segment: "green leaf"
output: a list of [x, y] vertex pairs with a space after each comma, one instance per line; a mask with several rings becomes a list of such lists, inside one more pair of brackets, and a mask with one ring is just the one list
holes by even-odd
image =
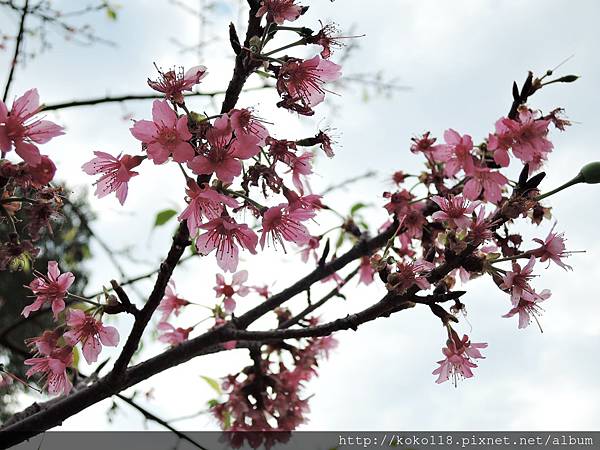
[[205, 376], [201, 376], [201, 377], [217, 394], [221, 395], [222, 393], [220, 386], [218, 381], [212, 378]]
[[117, 19], [117, 10], [118, 6], [114, 6], [106, 4], [106, 13], [109, 20], [116, 21]]
[[172, 209], [167, 209], [157, 213], [154, 224], [154, 227], [161, 226], [165, 224], [177, 214], [177, 211], [176, 211]]
[[367, 207], [369, 205], [360, 202], [355, 204], [351, 207], [350, 214], [352, 216], [358, 211], [363, 208]]
[[341, 231], [339, 236], [336, 242], [336, 246], [335, 247], [336, 251], [342, 246], [345, 240], [345, 232], [343, 231]]

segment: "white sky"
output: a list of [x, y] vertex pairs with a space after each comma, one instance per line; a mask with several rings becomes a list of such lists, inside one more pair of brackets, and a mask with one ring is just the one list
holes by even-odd
[[[417, 171], [423, 161], [408, 151], [410, 137], [428, 130], [439, 137], [450, 126], [481, 141], [492, 130], [494, 122], [510, 108], [512, 80], [521, 83], [529, 69], [539, 74], [575, 54], [557, 73], [583, 76], [572, 85], [554, 85], [534, 95], [530, 105], [547, 111], [561, 105], [576, 124], [564, 134], [551, 133], [555, 145], [541, 189], [548, 190], [573, 177], [584, 163], [599, 159], [595, 133], [600, 125], [596, 104], [600, 91], [600, 66], [597, 53], [599, 4], [594, 1], [430, 1], [339, 0], [335, 2], [314, 1], [302, 23], [316, 28], [317, 19], [333, 18], [344, 30], [356, 25], [355, 32], [366, 34], [352, 60], [343, 68], [346, 74], [381, 70], [413, 89], [387, 98], [375, 97], [363, 104], [360, 87], [334, 101], [340, 107], [331, 116], [320, 106], [314, 119], [299, 118], [273, 108], [275, 93], [244, 94], [240, 106], [257, 105], [261, 115], [278, 124], [279, 136], [306, 137], [327, 123], [336, 128], [340, 143], [334, 160], [318, 160], [316, 189], [374, 169], [379, 175], [333, 195], [326, 201], [342, 212], [358, 200], [375, 204], [368, 217], [377, 226], [383, 219], [381, 192], [391, 187], [386, 180], [394, 170]], [[337, 335], [340, 345], [305, 392], [317, 394], [311, 401], [311, 421], [304, 429], [357, 429], [452, 430], [597, 429], [600, 417], [597, 352], [600, 343], [599, 298], [592, 281], [600, 277], [597, 194], [593, 186], [578, 186], [551, 198], [559, 230], [567, 233], [569, 249], [587, 251], [570, 258], [574, 273], [552, 267], [542, 271], [534, 287], [552, 289], [553, 297], [544, 305], [543, 334], [534, 326], [518, 331], [517, 320], [499, 317], [510, 309], [509, 299], [487, 277], [471, 283], [464, 298], [470, 316], [457, 327], [477, 341], [490, 343], [473, 379], [462, 382], [456, 390], [450, 383], [436, 385], [432, 373], [446, 337], [440, 323], [427, 309], [417, 308]], [[210, 69], [203, 89], [223, 88], [231, 73], [231, 51], [223, 44], [214, 45], [199, 62], [194, 53], [180, 53], [169, 38], [193, 44], [198, 36], [197, 22], [166, 2], [121, 1], [118, 21], [112, 24], [101, 17], [94, 25], [99, 33], [119, 43], [118, 48], [80, 47], [56, 41], [56, 48], [17, 70], [12, 96], [37, 86], [45, 103], [110, 94], [149, 92], [144, 79], [154, 76], [152, 61], [162, 66], [204, 64]], [[112, 196], [102, 200], [89, 198], [99, 217], [94, 228], [117, 248], [131, 245], [137, 261], [125, 261], [132, 275], [154, 268], [169, 246], [170, 227], [151, 233], [153, 213], [166, 207], [183, 207], [183, 189], [177, 168], [145, 164], [130, 185], [130, 195], [123, 209]], [[93, 181], [78, 169], [96, 150], [136, 152], [138, 142], [130, 135], [124, 115], [131, 112], [136, 119], [151, 118], [150, 102], [66, 110], [48, 117], [68, 127], [66, 136], [54, 140], [43, 148], [58, 162], [59, 176], [82, 190]], [[212, 394], [198, 375], [220, 377], [248, 363], [247, 351], [237, 351], [200, 359], [157, 376], [142, 384], [144, 390], [154, 386], [156, 399], [143, 403], [152, 411], [169, 419], [200, 410]], [[277, 291], [308, 269], [294, 262], [294, 255], [269, 253], [239, 265], [251, 269], [251, 283], [274, 283]], [[209, 304], [213, 301], [214, 261], [211, 257], [179, 267], [174, 275], [182, 296]], [[63, 429], [124, 429], [157, 428], [126, 409], [111, 426], [105, 422], [106, 401], [65, 422]], [[362, 309], [382, 296], [384, 287], [356, 288], [353, 282], [346, 291], [347, 303], [337, 299], [322, 317], [331, 318]], [[93, 288], [119, 275], [97, 247], [90, 265]], [[237, 5], [219, 9], [214, 31], [226, 37], [226, 22], [239, 20]], [[207, 416], [178, 423], [181, 429], [214, 429], [216, 424]], [[199, 98], [190, 103], [194, 110], [216, 112], [215, 106]], [[546, 237], [548, 225], [528, 231], [527, 237]], [[239, 302], [239, 312], [256, 304], [259, 299], [249, 297]], [[198, 316], [181, 316], [180, 325], [195, 323]], [[0, 15], [0, 29], [16, 26]], [[146, 357], [162, 348], [155, 345], [143, 350]], [[7, 53], [0, 55], [0, 67], [7, 67]], [[273, 270], [283, 257], [286, 269]], [[332, 219], [321, 218], [324, 228]]]

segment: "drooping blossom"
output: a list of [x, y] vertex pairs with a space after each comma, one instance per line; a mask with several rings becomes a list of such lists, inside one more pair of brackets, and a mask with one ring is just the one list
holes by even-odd
[[320, 130], [318, 134], [315, 137], [316, 143], [320, 145], [321, 148], [328, 158], [333, 158], [335, 155], [332, 145], [336, 143], [333, 139], [328, 130], [324, 131]]
[[252, 289], [261, 296], [267, 299], [270, 297], [271, 293], [268, 285], [264, 285], [262, 286], [251, 286], [251, 290]]
[[130, 128], [132, 135], [137, 139], [147, 145], [147, 153], [149, 158], [156, 164], [163, 164], [172, 155], [174, 161], [181, 163], [190, 161], [195, 155], [194, 149], [188, 141], [193, 137], [188, 128], [188, 119], [185, 115], [178, 117], [177, 113], [170, 107], [168, 101], [154, 100], [152, 111], [153, 121], [143, 120], [135, 121], [134, 126]]
[[483, 200], [496, 204], [502, 199], [502, 188], [508, 183], [508, 179], [498, 171], [493, 171], [485, 167], [476, 167], [470, 179], [465, 184], [463, 191], [464, 196], [470, 200], [477, 200], [483, 190]]
[[374, 280], [375, 271], [371, 264], [369, 256], [363, 256], [361, 259], [361, 263], [359, 267], [359, 283], [363, 283], [365, 285], [370, 285]]
[[419, 260], [415, 261], [398, 261], [396, 264], [396, 271], [388, 275], [387, 285], [386, 286], [389, 291], [393, 291], [399, 294], [403, 294], [408, 289], [414, 285], [418, 286], [420, 289], [425, 290], [429, 288], [430, 284], [426, 277], [428, 273], [432, 270], [434, 266], [433, 264], [423, 260]]
[[40, 163], [34, 166], [27, 164], [28, 168], [28, 173], [31, 179], [31, 182], [34, 187], [41, 187], [50, 183], [54, 178], [56, 171], [56, 167], [53, 161], [49, 157], [45, 155], [41, 155], [41, 159]]
[[481, 354], [479, 349], [488, 347], [488, 343], [472, 343], [465, 334], [461, 341], [453, 330], [452, 335], [447, 342], [447, 347], [442, 349], [445, 359], [437, 362], [440, 366], [431, 373], [438, 376], [436, 383], [440, 384], [446, 381], [451, 377], [455, 386], [459, 377], [470, 378], [473, 376], [472, 368], [478, 367], [472, 360], [485, 358]]
[[236, 303], [233, 297], [234, 295], [245, 296], [249, 293], [249, 287], [244, 285], [248, 277], [248, 273], [246, 270], [242, 270], [233, 274], [231, 283], [226, 283], [224, 276], [221, 274], [216, 274], [216, 281], [217, 285], [213, 288], [216, 291], [216, 298], [223, 297], [223, 304], [226, 312], [231, 313], [235, 310]]
[[202, 219], [212, 220], [220, 217], [223, 212], [224, 205], [233, 208], [239, 207], [239, 203], [234, 199], [226, 195], [220, 193], [211, 187], [204, 185], [201, 187], [195, 181], [190, 179], [187, 183], [186, 193], [188, 198], [189, 203], [185, 210], [177, 217], [179, 221], [185, 220], [191, 236], [195, 236], [202, 223]]
[[440, 207], [441, 211], [433, 213], [432, 218], [436, 221], [447, 221], [452, 226], [461, 229], [466, 229], [468, 226], [471, 220], [469, 216], [480, 203], [479, 201], [469, 202], [462, 196], [453, 196], [451, 195], [447, 198], [439, 196], [432, 196], [431, 199], [433, 201]]
[[118, 345], [119, 339], [119, 334], [116, 328], [112, 326], [105, 326], [101, 321], [96, 319], [91, 315], [84, 312], [78, 309], [70, 309], [67, 320], [68, 331], [64, 333], [65, 342], [74, 347], [79, 341], [82, 345], [82, 352], [84, 357], [88, 364], [96, 362], [103, 346], [101, 345], [114, 347]]
[[295, 4], [295, 0], [262, 0], [260, 4], [261, 5], [257, 12], [256, 17], [261, 17], [267, 14], [267, 20], [271, 22], [275, 22], [276, 24], [281, 25], [286, 21], [294, 21], [299, 18], [302, 12], [302, 7]]
[[398, 186], [402, 184], [405, 180], [408, 175], [405, 172], [401, 171], [396, 171], [391, 175], [391, 180], [394, 184]]
[[58, 330], [45, 330], [40, 336], [33, 338], [26, 339], [25, 342], [32, 350], [35, 349], [35, 353], [38, 353], [45, 356], [49, 356], [57, 347], [58, 342], [62, 335], [62, 333]]
[[217, 178], [226, 183], [230, 183], [242, 172], [242, 164], [240, 160], [248, 159], [256, 155], [261, 151], [258, 145], [258, 138], [252, 135], [242, 135], [233, 139], [232, 129], [228, 115], [223, 115], [215, 121], [213, 126], [207, 131], [206, 136], [209, 146], [207, 153], [196, 156], [193, 160], [188, 163], [188, 167], [196, 174], [200, 175], [204, 174], [208, 175], [214, 173], [216, 174]]
[[384, 205], [384, 207], [390, 215], [394, 213], [399, 216], [403, 216], [410, 208], [410, 202], [415, 198], [408, 190], [404, 189], [393, 193], [389, 192], [384, 192], [383, 195], [384, 198], [389, 199], [389, 202]]
[[138, 172], [131, 170], [141, 164], [144, 158], [139, 156], [121, 155], [116, 157], [104, 152], [97, 151], [93, 153], [97, 156], [83, 165], [82, 168], [85, 173], [89, 175], [94, 175], [101, 174], [101, 177], [95, 182], [96, 188], [95, 194], [98, 198], [102, 198], [110, 193], [115, 192], [119, 202], [123, 205], [127, 197], [128, 191], [128, 184], [131, 179], [139, 174]]
[[156, 81], [148, 80], [148, 85], [156, 91], [164, 93], [167, 100], [170, 100], [178, 104], [184, 104], [183, 91], [192, 91], [192, 87], [200, 82], [207, 74], [207, 69], [203, 66], [196, 66], [189, 69], [184, 73], [182, 67], [177, 71], [174, 69], [163, 73], [159, 69], [160, 78]]
[[449, 129], [444, 132], [445, 148], [448, 153], [445, 160], [445, 172], [448, 177], [452, 177], [462, 169], [468, 175], [473, 174], [475, 169], [474, 158], [472, 154], [473, 146], [473, 142], [471, 136], [465, 134], [462, 137], [459, 133], [452, 129]]
[[322, 46], [322, 51], [320, 52], [320, 56], [325, 59], [330, 58], [333, 48], [338, 48], [342, 47], [342, 40], [359, 36], [341, 36], [335, 23], [328, 23], [324, 25], [321, 22], [321, 29], [315, 34], [307, 38], [307, 43]]
[[519, 319], [518, 328], [521, 329], [526, 328], [531, 322], [531, 317], [533, 317], [539, 325], [537, 317], [541, 315], [541, 309], [538, 305], [539, 302], [546, 300], [551, 296], [551, 292], [546, 289], [539, 293], [539, 294], [534, 291], [532, 296], [528, 297], [528, 299], [521, 297], [517, 305], [512, 308], [508, 313], [501, 317], [510, 318], [517, 314], [519, 315]]
[[336, 81], [341, 75], [341, 67], [338, 65], [328, 60], [322, 59], [317, 55], [311, 59], [303, 61], [295, 58], [290, 59], [280, 68], [276, 85], [278, 92], [282, 96], [282, 100], [277, 105], [297, 112], [303, 115], [310, 115], [314, 114], [312, 108], [320, 103], [324, 100], [326, 91], [322, 86], [325, 82]]
[[30, 89], [14, 101], [10, 112], [4, 102], [0, 100], [0, 152], [2, 156], [14, 148], [16, 152], [24, 161], [33, 166], [40, 164], [42, 158], [38, 148], [35, 144], [43, 144], [55, 137], [64, 134], [63, 128], [50, 121], [33, 118], [40, 110], [38, 89]]
[[37, 373], [42, 373], [42, 380], [45, 380], [44, 386], [50, 394], [62, 394], [66, 395], [72, 390], [72, 384], [67, 374], [67, 368], [72, 366], [73, 362], [73, 358], [72, 347], [66, 346], [55, 349], [48, 356], [29, 358], [24, 361], [24, 365], [32, 366], [26, 373], [27, 377], [30, 377]]
[[503, 277], [503, 281], [500, 288], [510, 290], [512, 305], [517, 306], [521, 298], [527, 301], [534, 301], [535, 297], [534, 291], [529, 284], [529, 280], [533, 278], [533, 267], [536, 260], [534, 256], [531, 256], [527, 264], [522, 268], [516, 261], [512, 260], [512, 271], [508, 271]]
[[193, 327], [187, 328], [186, 329], [180, 327], [176, 328], [172, 325], [166, 322], [160, 322], [157, 327], [161, 334], [158, 339], [161, 342], [166, 343], [172, 346], [176, 346], [187, 340], [188, 340], [190, 332], [193, 330]]
[[42, 274], [38, 273], [37, 277], [30, 283], [28, 287], [36, 297], [34, 303], [25, 307], [22, 312], [23, 316], [27, 318], [31, 312], [39, 310], [45, 303], [50, 303], [55, 319], [59, 313], [65, 309], [65, 303], [64, 299], [70, 286], [72, 285], [75, 279], [74, 275], [70, 272], [61, 274], [58, 265], [57, 261], [48, 261], [48, 272], [46, 276]]
[[320, 241], [319, 237], [311, 236], [309, 240], [306, 243], [304, 247], [301, 252], [301, 259], [305, 264], [311, 256], [313, 257], [316, 263], [318, 259], [318, 255], [316, 250], [320, 245]]
[[294, 158], [291, 162], [290, 166], [290, 170], [292, 173], [292, 180], [294, 185], [302, 195], [304, 192], [304, 186], [302, 182], [301, 176], [305, 177], [313, 173], [312, 170], [312, 166], [311, 161], [314, 155], [310, 152], [306, 152], [298, 157]]
[[217, 263], [222, 270], [230, 272], [234, 272], [237, 268], [239, 257], [238, 245], [256, 255], [258, 236], [245, 224], [237, 224], [233, 218], [227, 216], [223, 216], [212, 220], [198, 227], [207, 231], [196, 239], [196, 243], [197, 249], [200, 254], [206, 255], [216, 249], [216, 253]]
[[237, 137], [246, 136], [251, 136], [259, 140], [257, 144], [261, 146], [265, 145], [266, 138], [269, 136], [269, 133], [259, 119], [253, 115], [251, 110], [246, 108], [247, 109], [234, 109], [229, 112], [231, 126]]
[[566, 270], [572, 270], [572, 267], [564, 263], [561, 259], [568, 257], [571, 253], [566, 250], [564, 233], [554, 233], [555, 223], [544, 241], [538, 238], [532, 239], [542, 246], [536, 249], [532, 253], [535, 257], [539, 258], [541, 263], [550, 260], [554, 262], [559, 266]]
[[309, 231], [301, 222], [309, 219], [314, 216], [314, 212], [301, 209], [290, 210], [287, 204], [283, 203], [267, 209], [263, 215], [260, 244], [263, 249], [268, 238], [274, 244], [279, 243], [285, 251], [284, 241], [292, 242], [301, 245], [307, 243], [311, 237]]
[[306, 211], [307, 219], [310, 214], [314, 216], [319, 209], [325, 208], [321, 201], [322, 196], [317, 194], [310, 194], [301, 196], [292, 190], [283, 187], [283, 192], [288, 202], [288, 209], [292, 211], [299, 209]]
[[175, 281], [171, 279], [167, 285], [165, 289], [165, 294], [159, 305], [157, 309], [162, 313], [161, 322], [165, 322], [172, 312], [177, 316], [179, 315], [182, 308], [190, 304], [191, 303], [187, 300], [179, 297], [176, 292], [176, 288]]

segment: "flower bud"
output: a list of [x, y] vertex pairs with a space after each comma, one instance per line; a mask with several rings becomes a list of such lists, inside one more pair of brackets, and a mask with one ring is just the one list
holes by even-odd
[[590, 184], [595, 184], [600, 183], [600, 161], [589, 163], [582, 168], [580, 172], [581, 177], [583, 178], [583, 182]]

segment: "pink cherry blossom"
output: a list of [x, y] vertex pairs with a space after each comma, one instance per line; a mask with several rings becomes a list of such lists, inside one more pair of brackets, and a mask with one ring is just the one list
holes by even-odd
[[483, 190], [483, 199], [486, 201], [497, 204], [502, 198], [502, 188], [508, 183], [508, 179], [498, 171], [493, 171], [485, 167], [476, 167], [470, 179], [465, 184], [463, 191], [464, 196], [470, 200], [477, 200]]
[[447, 161], [451, 155], [451, 149], [446, 145], [434, 145], [437, 139], [430, 136], [429, 130], [420, 137], [415, 137], [411, 138], [412, 143], [410, 149], [413, 154], [423, 153], [428, 160], [440, 162]]
[[319, 237], [311, 236], [309, 240], [305, 243], [306, 246], [302, 249], [301, 254], [301, 259], [305, 264], [311, 255], [313, 256], [315, 262], [319, 261], [318, 260], [318, 255], [316, 250], [320, 245], [320, 241]]
[[425, 290], [429, 288], [430, 284], [425, 276], [432, 270], [434, 266], [433, 264], [423, 260], [418, 260], [416, 261], [400, 261], [396, 263], [396, 271], [389, 275], [388, 278], [387, 288], [399, 294], [401, 294], [414, 285], [418, 286], [420, 289]]
[[337, 27], [334, 23], [330, 23], [323, 25], [321, 22], [321, 29], [315, 34], [307, 38], [307, 43], [319, 45], [323, 48], [319, 55], [325, 59], [329, 59], [332, 53], [332, 48], [339, 48], [344, 45], [340, 41], [360, 36], [341, 36]]
[[4, 102], [0, 100], [0, 153], [2, 157], [14, 147], [16, 152], [24, 161], [33, 166], [38, 165], [42, 160], [39, 150], [35, 144], [42, 144], [48, 142], [54, 137], [64, 134], [63, 128], [50, 121], [33, 118], [40, 110], [38, 89], [30, 89], [14, 101], [10, 112]]
[[127, 197], [128, 191], [128, 184], [131, 178], [138, 175], [138, 172], [131, 170], [139, 165], [143, 161], [143, 157], [126, 155], [116, 157], [104, 152], [97, 151], [93, 153], [97, 156], [82, 166], [83, 171], [89, 175], [94, 175], [101, 174], [101, 177], [95, 182], [96, 186], [95, 196], [101, 198], [114, 191], [119, 201], [123, 205]]
[[469, 216], [480, 203], [479, 201], [471, 202], [467, 201], [463, 196], [454, 196], [450, 195], [447, 199], [440, 196], [435, 196], [431, 197], [431, 200], [438, 204], [441, 210], [434, 213], [431, 217], [436, 221], [447, 221], [452, 226], [461, 229], [466, 229], [471, 221]]
[[180, 310], [191, 303], [189, 301], [179, 297], [176, 292], [176, 288], [175, 281], [171, 279], [167, 285], [165, 290], [165, 294], [158, 307], [158, 311], [162, 312], [161, 322], [167, 321], [166, 320], [172, 312], [177, 316], [180, 314]]
[[233, 274], [231, 283], [226, 283], [224, 276], [221, 274], [216, 274], [216, 281], [217, 285], [213, 288], [216, 291], [216, 298], [223, 297], [223, 304], [226, 312], [231, 313], [235, 310], [236, 304], [235, 300], [233, 298], [234, 295], [245, 296], [249, 293], [249, 288], [243, 284], [247, 281], [248, 273], [245, 269], [234, 274]]
[[295, 4], [295, 0], [262, 0], [260, 4], [261, 5], [257, 12], [256, 17], [261, 17], [267, 14], [267, 20], [274, 22], [279, 25], [282, 25], [286, 21], [294, 21], [299, 18], [302, 12], [302, 7]]
[[42, 335], [34, 338], [25, 339], [25, 343], [31, 348], [35, 348], [36, 352], [40, 354], [45, 356], [49, 356], [56, 348], [59, 340], [62, 335], [62, 333], [57, 330], [49, 331], [51, 330], [45, 330]]
[[239, 252], [238, 245], [256, 255], [256, 247], [258, 239], [257, 235], [245, 224], [238, 224], [232, 217], [222, 216], [200, 226], [201, 229], [207, 230], [207, 232], [199, 236], [196, 241], [197, 251], [205, 256], [216, 249], [217, 263], [222, 270], [230, 272], [234, 272], [237, 268], [239, 257]]
[[480, 245], [486, 241], [492, 239], [493, 233], [490, 228], [491, 228], [491, 224], [486, 220], [485, 209], [482, 205], [477, 212], [476, 216], [471, 222], [469, 226], [469, 240], [476, 245]]
[[32, 366], [26, 373], [27, 377], [30, 377], [37, 373], [41, 373], [43, 381], [45, 379], [44, 386], [50, 394], [62, 394], [67, 395], [71, 390], [73, 386], [67, 374], [66, 368], [73, 366], [73, 358], [72, 347], [66, 346], [53, 350], [51, 354], [43, 357], [37, 357], [26, 359], [23, 364]]
[[188, 163], [188, 167], [195, 173], [199, 175], [215, 173], [218, 179], [226, 183], [230, 183], [242, 172], [242, 163], [239, 161], [251, 158], [259, 153], [258, 138], [252, 135], [244, 134], [233, 139], [232, 129], [228, 115], [222, 115], [206, 133], [207, 140], [210, 146], [206, 154], [196, 156], [193, 160]]
[[370, 262], [370, 256], [362, 256], [359, 268], [359, 283], [363, 283], [365, 285], [370, 285], [374, 280], [375, 271]]
[[155, 90], [164, 93], [167, 100], [180, 104], [184, 103], [183, 91], [192, 91], [192, 87], [200, 82], [207, 74], [207, 69], [203, 66], [196, 66], [183, 73], [183, 67], [179, 71], [171, 70], [163, 74], [159, 69], [160, 78], [156, 81], [148, 80], [148, 85]]
[[448, 153], [447, 159], [445, 159], [445, 172], [448, 177], [452, 177], [462, 169], [468, 175], [472, 175], [475, 169], [474, 160], [472, 153], [473, 147], [473, 142], [471, 136], [467, 135], [462, 136], [453, 129], [449, 129], [444, 132], [444, 139], [446, 143], [444, 147]]
[[503, 281], [500, 288], [510, 290], [513, 306], [517, 306], [520, 300], [533, 301], [535, 297], [534, 291], [529, 284], [529, 280], [535, 276], [532, 274], [535, 261], [535, 257], [531, 256], [526, 266], [522, 268], [516, 261], [512, 261], [512, 271], [508, 271], [503, 277]]
[[537, 304], [542, 301], [546, 300], [551, 296], [551, 292], [548, 290], [544, 290], [538, 294], [534, 291], [532, 296], [528, 297], [528, 299], [521, 298], [516, 306], [511, 309], [508, 313], [501, 317], [510, 318], [517, 314], [519, 315], [518, 329], [526, 328], [531, 322], [531, 317], [533, 317], [539, 325], [537, 317], [541, 315], [541, 309]]
[[290, 164], [290, 170], [292, 173], [292, 180], [294, 185], [302, 195], [304, 192], [304, 186], [301, 179], [301, 175], [305, 177], [313, 173], [312, 170], [312, 166], [311, 161], [314, 155], [310, 152], [306, 152], [298, 157], [293, 158]]
[[[283, 187], [284, 195], [288, 201], [288, 210], [293, 211], [299, 209], [304, 210], [308, 219], [315, 215], [318, 210], [325, 208], [321, 201], [322, 196], [315, 194], [310, 194], [302, 196], [291, 190]], [[308, 217], [311, 213], [313, 216]]]
[[188, 340], [190, 332], [194, 329], [192, 327], [188, 328], [176, 328], [172, 325], [166, 322], [162, 322], [158, 324], [157, 329], [162, 333], [158, 339], [161, 342], [166, 343], [172, 346], [176, 346]]
[[535, 257], [539, 258], [541, 263], [550, 260], [554, 262], [559, 266], [566, 270], [572, 270], [572, 267], [562, 262], [562, 258], [570, 256], [572, 252], [566, 251], [564, 233], [554, 233], [555, 223], [544, 241], [543, 240], [536, 238], [532, 240], [542, 245], [537, 249], [535, 249], [532, 253]]
[[306, 227], [301, 222], [309, 219], [314, 216], [314, 212], [301, 209], [290, 210], [287, 204], [283, 203], [267, 209], [263, 215], [260, 244], [263, 249], [268, 236], [273, 244], [279, 243], [285, 251], [284, 241], [293, 242], [299, 245], [305, 244], [310, 240], [311, 236]]
[[114, 347], [118, 345], [119, 339], [119, 334], [116, 328], [112, 326], [105, 326], [101, 321], [96, 319], [91, 315], [77, 309], [70, 309], [69, 312], [67, 322], [69, 329], [64, 335], [65, 340], [69, 345], [74, 346], [79, 342], [82, 344], [82, 352], [85, 359], [89, 364], [96, 362], [103, 346], [101, 345]]
[[321, 59], [318, 55], [309, 60], [289, 59], [280, 69], [276, 85], [277, 89], [283, 100], [277, 104], [278, 106], [290, 109], [304, 115], [313, 115], [312, 108], [320, 103], [324, 100], [326, 90], [321, 86], [326, 82], [336, 81], [341, 75], [341, 67], [329, 60]]
[[437, 362], [440, 366], [431, 373], [438, 376], [436, 383], [440, 384], [452, 377], [455, 387], [457, 382], [458, 377], [470, 378], [474, 375], [471, 369], [478, 366], [472, 362], [472, 359], [479, 359], [484, 358], [479, 351], [480, 348], [485, 348], [489, 345], [486, 343], [474, 343], [470, 342], [468, 336], [464, 335], [462, 340], [459, 340], [457, 334], [452, 331], [452, 338], [447, 340], [447, 347], [442, 349], [445, 359]]
[[257, 144], [261, 146], [265, 145], [266, 138], [270, 135], [259, 119], [255, 117], [250, 109], [233, 109], [227, 114], [229, 114], [231, 126], [237, 137], [247, 136], [251, 136], [259, 140]]
[[178, 117], [177, 113], [170, 107], [167, 101], [155, 100], [153, 103], [152, 113], [153, 121], [145, 120], [136, 121], [130, 131], [135, 138], [147, 145], [147, 149], [148, 157], [156, 164], [163, 164], [172, 155], [174, 161], [181, 163], [190, 161], [195, 155], [194, 149], [188, 141], [193, 137], [188, 128], [188, 119], [186, 115]]
[[271, 293], [268, 285], [264, 285], [262, 286], [251, 286], [252, 291], [253, 290], [261, 296], [267, 299], [270, 297]]
[[32, 304], [25, 307], [22, 312], [24, 317], [28, 317], [31, 312], [39, 310], [45, 303], [50, 303], [55, 320], [59, 313], [65, 309], [65, 303], [64, 299], [70, 286], [72, 285], [75, 279], [74, 275], [70, 272], [60, 273], [57, 261], [48, 261], [48, 270], [47, 277], [39, 273], [37, 277], [30, 283], [28, 287], [36, 296], [36, 300]]
[[232, 198], [218, 192], [214, 189], [205, 185], [201, 187], [193, 180], [189, 179], [187, 183], [186, 193], [188, 198], [189, 203], [187, 207], [178, 217], [179, 222], [185, 220], [191, 236], [195, 236], [202, 223], [202, 219], [212, 220], [220, 217], [223, 212], [225, 204], [231, 208], [235, 208], [239, 206], [238, 202]]
[[513, 130], [507, 126], [506, 123], [509, 119], [501, 118], [495, 123], [495, 133], [488, 136], [488, 150], [492, 150], [494, 159], [495, 162], [502, 167], [508, 167], [510, 162], [510, 158], [508, 150], [510, 149], [513, 143]]

